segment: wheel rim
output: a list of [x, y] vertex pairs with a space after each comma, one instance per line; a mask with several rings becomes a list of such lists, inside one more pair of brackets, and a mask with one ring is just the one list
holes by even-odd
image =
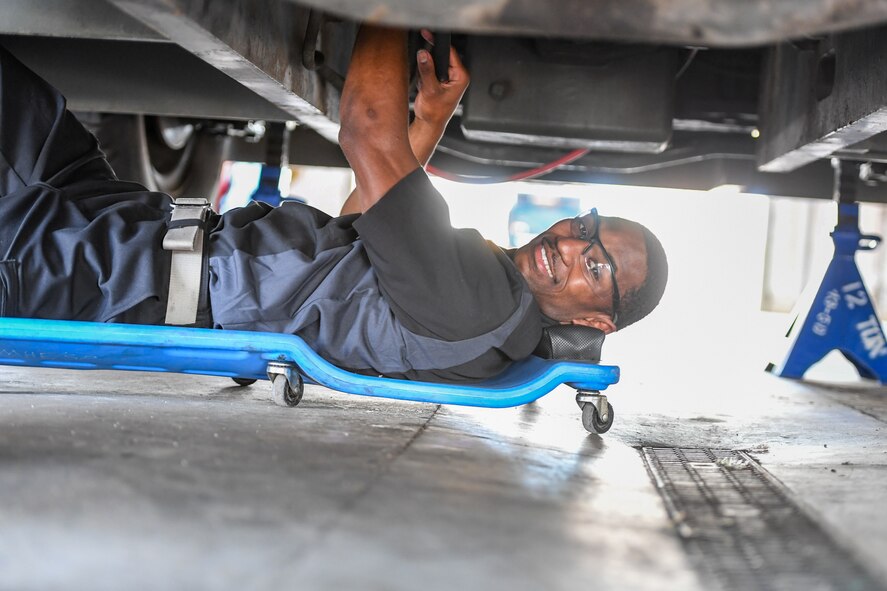
[[304, 384], [301, 375], [297, 374], [295, 387], [289, 386], [286, 393], [288, 399], [292, 404], [292, 406], [296, 406], [302, 399], [304, 388]]
[[585, 403], [582, 409], [582, 418], [583, 426], [590, 432], [602, 434], [608, 431], [612, 425], [614, 420], [614, 414], [612, 406], [607, 402], [608, 417], [607, 421], [602, 421], [598, 412], [592, 403]]

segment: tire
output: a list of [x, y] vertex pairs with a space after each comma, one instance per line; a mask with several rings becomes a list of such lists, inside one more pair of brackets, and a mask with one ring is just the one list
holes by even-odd
[[160, 191], [175, 197], [203, 197], [213, 201], [217, 187], [222, 163], [226, 160], [231, 138], [225, 136], [206, 133], [199, 122], [178, 118], [123, 114], [106, 114], [100, 116], [92, 127], [107, 158], [118, 177], [122, 180], [134, 181], [153, 191]]
[[591, 433], [602, 434], [607, 432], [611, 427], [615, 417], [612, 405], [608, 401], [607, 405], [608, 415], [607, 421], [602, 421], [600, 416], [594, 404], [585, 402], [582, 408], [582, 423], [586, 430]]
[[301, 376], [297, 376], [296, 385], [291, 385], [284, 375], [279, 374], [272, 377], [272, 399], [277, 406], [293, 407], [297, 406], [302, 399], [304, 388], [303, 382]]

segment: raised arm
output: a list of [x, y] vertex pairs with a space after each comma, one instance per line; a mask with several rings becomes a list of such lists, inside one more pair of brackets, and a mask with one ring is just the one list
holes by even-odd
[[340, 145], [355, 174], [360, 211], [367, 211], [399, 181], [420, 166], [411, 148], [408, 136], [408, 74], [406, 56], [406, 33], [400, 30], [364, 25], [358, 33], [340, 103], [341, 128], [339, 135]]
[[[455, 49], [451, 47], [447, 82], [442, 83], [437, 79], [431, 54], [426, 50], [420, 50], [417, 54], [417, 67], [419, 76], [417, 96], [414, 105], [415, 116], [409, 131], [410, 142], [415, 156], [423, 166], [427, 163], [437, 146], [449, 121], [469, 84], [470, 78]], [[423, 36], [430, 42], [434, 39], [428, 31], [422, 31]]]
[[[443, 83], [437, 80], [431, 54], [424, 49], [417, 52], [417, 63], [419, 78], [418, 92], [414, 106], [415, 117], [408, 130], [408, 138], [411, 150], [419, 165], [425, 166], [436, 148], [450, 119], [469, 83], [469, 75], [455, 50], [451, 48], [448, 81]], [[343, 204], [341, 215], [364, 212], [361, 202], [361, 187], [358, 181], [358, 186]], [[432, 42], [430, 33], [423, 31], [425, 38]]]

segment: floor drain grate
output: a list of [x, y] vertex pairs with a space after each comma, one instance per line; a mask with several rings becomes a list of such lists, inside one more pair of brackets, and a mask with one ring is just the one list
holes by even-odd
[[886, 589], [793, 502], [787, 490], [745, 452], [692, 448], [642, 448], [644, 459], [688, 552], [702, 574], [726, 590], [801, 590], [882, 591]]

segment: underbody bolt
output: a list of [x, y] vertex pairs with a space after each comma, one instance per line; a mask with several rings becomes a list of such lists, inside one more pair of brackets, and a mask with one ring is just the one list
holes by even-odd
[[488, 91], [491, 98], [498, 101], [504, 99], [510, 90], [510, 82], [506, 80], [502, 80], [491, 83]]

